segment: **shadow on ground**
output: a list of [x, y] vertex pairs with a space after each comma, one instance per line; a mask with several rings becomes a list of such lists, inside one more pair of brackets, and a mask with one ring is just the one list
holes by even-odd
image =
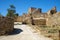
[[9, 35], [15, 35], [20, 33], [24, 31], [22, 29], [14, 28], [14, 31], [8, 34]]

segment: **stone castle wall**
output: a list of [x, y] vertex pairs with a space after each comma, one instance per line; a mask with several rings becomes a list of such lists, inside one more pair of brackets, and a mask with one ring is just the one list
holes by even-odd
[[13, 31], [14, 27], [14, 19], [13, 18], [5, 17], [0, 17], [0, 35], [8, 34]]
[[23, 17], [21, 16], [19, 16], [17, 17], [15, 22], [22, 22], [23, 21]]
[[[28, 14], [24, 14], [23, 17], [24, 22], [28, 24], [32, 24], [39, 25], [37, 27], [41, 28], [39, 29], [41, 33], [42, 34], [47, 37], [54, 38], [52, 39], [58, 40], [59, 39], [59, 35], [58, 31], [60, 28], [60, 12], [58, 12], [56, 11], [56, 7], [53, 8], [46, 13], [38, 12], [38, 10], [36, 11], [34, 10], [36, 10], [36, 8], [34, 9], [33, 8], [29, 10], [29, 13]], [[31, 15], [31, 11], [32, 12], [35, 11], [34, 14], [33, 12]], [[35, 27], [36, 27], [36, 26], [35, 25]]]
[[60, 12], [57, 12], [56, 14], [49, 16], [48, 17], [47, 25], [52, 26], [60, 26]]
[[[23, 22], [23, 21], [27, 23], [30, 23], [31, 24], [32, 23], [32, 20], [33, 20], [34, 24], [38, 24], [41, 25], [42, 22], [44, 24], [48, 26], [59, 24], [60, 22], [59, 20], [60, 20], [59, 16], [60, 17], [60, 13], [57, 12], [56, 7], [54, 7], [50, 10], [48, 12], [45, 13], [42, 13], [41, 9], [36, 9], [36, 8], [29, 8], [29, 10], [28, 10], [28, 14], [25, 14], [20, 17], [17, 18], [19, 22], [20, 21], [21, 22], [22, 21]], [[44, 21], [39, 21], [43, 19]], [[31, 19], [31, 17], [34, 19]], [[35, 19], [37, 19], [35, 20]], [[22, 20], [24, 20], [22, 21]], [[57, 16], [57, 17], [56, 17]], [[58, 19], [57, 18], [58, 18]], [[57, 20], [56, 19], [57, 19]]]
[[33, 21], [35, 25], [46, 25], [46, 19], [38, 19]]

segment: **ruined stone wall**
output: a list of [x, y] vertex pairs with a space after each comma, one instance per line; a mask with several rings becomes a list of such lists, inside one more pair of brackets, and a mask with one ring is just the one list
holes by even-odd
[[60, 25], [60, 12], [55, 13], [54, 15], [48, 16], [47, 20], [48, 18], [47, 22], [47, 25], [50, 26], [55, 26]]
[[[32, 23], [32, 20], [34, 21], [35, 24], [36, 24], [35, 21], [37, 22], [39, 22], [39, 25], [40, 25], [40, 21], [31, 19], [32, 16], [33, 18], [45, 18], [46, 15], [46, 13], [43, 13], [41, 12], [41, 8], [38, 8], [38, 9], [37, 8], [33, 8], [33, 7], [29, 8], [29, 10], [28, 10], [28, 14], [27, 13], [25, 13], [22, 16], [19, 16], [17, 17], [16, 22], [24, 22], [28, 24], [31, 24]], [[44, 23], [44, 21], [41, 22]], [[35, 12], [34, 11], [35, 11]], [[34, 12], [34, 13], [33, 12]], [[32, 14], [31, 13], [32, 13]], [[40, 20], [40, 19], [39, 19]], [[45, 21], [46, 22], [46, 21]]]
[[30, 9], [29, 7], [28, 13], [34, 13], [32, 12], [38, 13], [42, 13], [42, 9], [40, 8], [36, 9], [38, 8], [31, 7]]
[[[56, 24], [59, 24], [60, 22], [59, 20], [60, 20], [59, 16], [60, 17], [60, 14], [59, 13], [57, 13], [57, 11], [56, 11], [56, 7], [53, 8], [46, 13], [43, 13], [41, 12], [41, 9], [38, 8], [38, 9], [37, 8], [33, 8], [33, 7], [28, 10], [28, 14], [24, 14], [21, 17], [20, 16], [17, 19], [18, 22], [25, 22], [29, 24], [31, 24], [32, 23], [32, 20], [34, 21], [35, 24], [39, 24], [40, 25], [41, 23], [43, 23], [49, 26], [56, 25]], [[37, 20], [33, 20], [34, 18], [38, 18]], [[40, 19], [44, 19], [44, 21], [40, 21]], [[33, 17], [33, 19], [30, 18]], [[30, 13], [32, 13], [31, 15]], [[39, 19], [39, 18], [41, 18]], [[57, 17], [56, 16], [57, 16]], [[44, 18], [45, 18], [45, 19]]]
[[8, 34], [13, 31], [14, 27], [14, 19], [9, 17], [3, 17], [1, 18], [0, 16], [0, 35]]
[[46, 25], [46, 19], [38, 19], [33, 21], [35, 25]]
[[23, 21], [23, 17], [21, 16], [19, 16], [17, 17], [15, 22], [22, 22]]
[[31, 13], [37, 9], [33, 7], [31, 7], [30, 9], [29, 7], [28, 13]]

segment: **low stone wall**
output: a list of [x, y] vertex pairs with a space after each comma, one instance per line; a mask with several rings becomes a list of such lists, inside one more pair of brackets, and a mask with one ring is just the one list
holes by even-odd
[[35, 18], [31, 19], [30, 17], [28, 18], [25, 20], [24, 19], [24, 23], [28, 24], [37, 25], [46, 25], [46, 19], [33, 19]]
[[13, 31], [14, 27], [14, 19], [13, 18], [5, 17], [0, 17], [0, 35], [8, 34], [9, 33]]
[[19, 17], [15, 18], [15, 22], [22, 22], [23, 21], [23, 17], [21, 16], [17, 16]]
[[39, 19], [37, 20], [33, 20], [34, 24], [37, 25], [46, 25], [46, 20], [44, 19]]

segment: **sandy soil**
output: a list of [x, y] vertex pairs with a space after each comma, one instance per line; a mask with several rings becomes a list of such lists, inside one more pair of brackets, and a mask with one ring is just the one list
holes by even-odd
[[31, 26], [25, 25], [14, 25], [15, 29], [16, 29], [14, 33], [10, 35], [6, 36], [0, 36], [0, 40], [52, 40], [52, 39], [45, 37], [42, 35], [40, 35], [36, 32], [34, 33], [35, 30], [30, 27]]

